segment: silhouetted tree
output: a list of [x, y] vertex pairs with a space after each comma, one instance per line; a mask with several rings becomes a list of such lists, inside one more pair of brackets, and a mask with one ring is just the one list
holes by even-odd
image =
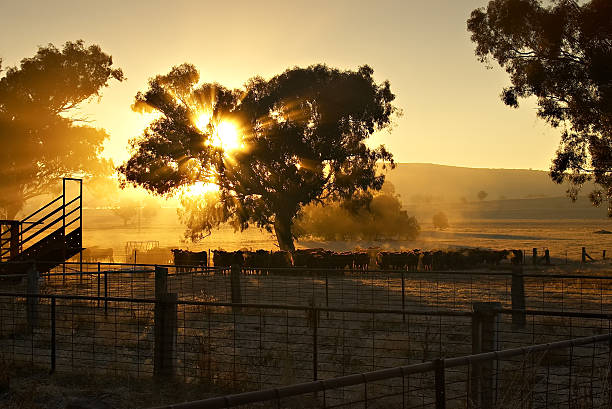
[[357, 199], [353, 198], [340, 202], [331, 202], [323, 204], [311, 204], [304, 207], [295, 223], [294, 229], [298, 236], [308, 236], [328, 240], [349, 240], [362, 239], [366, 240], [389, 239], [397, 239], [408, 240], [416, 238], [420, 231], [420, 226], [415, 218], [409, 216], [402, 206], [399, 196], [391, 192], [392, 188], [385, 183], [386, 188], [378, 192], [369, 192], [368, 196], [363, 195]]
[[[612, 58], [612, 3], [608, 0], [593, 0], [580, 3], [574, 0], [555, 0], [544, 5], [540, 0], [492, 0], [486, 8], [474, 10], [466, 24], [476, 45], [476, 54], [482, 62], [488, 63], [492, 57], [508, 72], [513, 85], [504, 89], [501, 95], [503, 102], [512, 107], [518, 107], [518, 99], [533, 96], [537, 98], [539, 116], [555, 127], [562, 125], [561, 142], [551, 166], [551, 178], [558, 183], [569, 180], [571, 187], [568, 193], [574, 201], [581, 186], [588, 180], [593, 180], [604, 189], [591, 192], [592, 203], [599, 205], [604, 200], [610, 201], [612, 197]], [[612, 217], [612, 209], [609, 205], [608, 212]]]
[[133, 219], [138, 215], [139, 208], [139, 204], [136, 200], [124, 198], [121, 198], [115, 205], [115, 206], [111, 208], [112, 212], [122, 219], [124, 227]]
[[449, 227], [448, 217], [445, 213], [440, 211], [433, 215], [432, 220], [432, 222], [434, 226], [434, 228], [438, 229], [443, 230]]
[[489, 194], [485, 191], [482, 190], [477, 193], [477, 198], [481, 201], [483, 201], [488, 195]]
[[52, 45], [40, 48], [34, 57], [23, 59], [18, 67], [9, 67], [0, 81], [0, 208], [3, 208], [8, 218], [14, 218], [27, 199], [49, 192], [52, 186], [57, 184], [57, 178], [77, 172], [91, 174], [113, 169], [98, 158], [103, 142], [107, 135], [104, 131], [87, 126], [84, 121], [73, 116], [74, 112], [83, 102], [100, 95], [100, 91], [113, 78], [121, 82], [124, 78], [121, 70], [113, 67], [112, 58], [95, 45], [86, 47], [82, 41], [66, 43], [61, 51]]
[[[373, 70], [366, 65], [355, 71], [342, 71], [322, 65], [290, 69], [268, 80], [258, 77], [249, 80], [243, 89], [229, 90], [217, 84], [198, 85], [199, 73], [193, 65], [185, 64], [172, 69], [169, 74], [151, 78], [147, 92], [137, 94], [134, 108], [158, 111], [162, 116], [144, 131], [144, 135], [131, 141], [133, 155], [119, 170], [125, 177], [125, 183], [134, 183], [159, 194], [168, 194], [198, 181], [216, 183], [220, 188], [214, 217], [197, 219], [202, 229], [207, 232], [221, 221], [230, 221], [236, 228], [247, 229], [251, 223], [275, 232], [280, 249], [294, 250], [292, 227], [295, 216], [305, 204], [330, 198], [347, 198], [370, 188], [379, 190], [384, 182], [384, 176], [375, 174], [380, 162], [393, 164], [391, 155], [383, 146], [371, 150], [364, 142], [374, 131], [388, 127], [396, 110], [392, 103], [394, 99], [388, 81], [378, 85], [372, 78]], [[218, 125], [232, 121], [238, 127], [245, 148], [230, 152], [213, 143]], [[211, 121], [204, 127], [199, 119], [204, 111]], [[199, 206], [200, 211], [211, 206]]]

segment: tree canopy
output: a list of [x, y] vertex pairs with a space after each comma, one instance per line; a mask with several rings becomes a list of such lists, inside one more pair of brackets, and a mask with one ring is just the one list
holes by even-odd
[[393, 187], [389, 182], [385, 182], [384, 188], [377, 192], [369, 191], [346, 200], [323, 203], [312, 203], [304, 207], [296, 221], [294, 230], [299, 237], [311, 237], [316, 239], [333, 240], [385, 240], [389, 239], [410, 240], [415, 239], [421, 231], [416, 218], [408, 216], [407, 212], [403, 210], [399, 195], [396, 194]]
[[[591, 193], [591, 200], [597, 205], [612, 198], [612, 75], [612, 3], [608, 0], [594, 0], [583, 2], [572, 0], [556, 0], [544, 3], [538, 0], [491, 0], [485, 8], [474, 10], [466, 24], [476, 45], [475, 53], [481, 61], [487, 63], [494, 58], [509, 74], [512, 85], [504, 89], [501, 95], [503, 102], [512, 107], [518, 107], [520, 98], [537, 97], [538, 115], [552, 125], [562, 129], [561, 143], [551, 164], [551, 178], [558, 183], [568, 180], [572, 186], [568, 192], [574, 200], [580, 188], [586, 181], [592, 180], [602, 188]], [[612, 208], [609, 204], [608, 211], [612, 217]]]
[[112, 58], [95, 45], [86, 47], [82, 41], [66, 42], [61, 50], [52, 45], [40, 47], [35, 56], [23, 59], [18, 66], [8, 68], [0, 81], [0, 169], [0, 207], [8, 218], [14, 218], [27, 199], [49, 192], [50, 186], [57, 185], [57, 178], [77, 172], [88, 174], [113, 170], [110, 164], [98, 158], [106, 135], [105, 131], [90, 127], [82, 119], [74, 117], [74, 112], [83, 102], [100, 95], [100, 91], [113, 79], [120, 81], [124, 78], [121, 70], [113, 67]]
[[[387, 81], [377, 85], [370, 67], [364, 66], [355, 71], [344, 71], [321, 65], [290, 69], [268, 80], [258, 77], [250, 79], [242, 89], [231, 90], [215, 83], [199, 84], [199, 73], [193, 65], [185, 64], [173, 68], [168, 74], [151, 78], [147, 92], [137, 94], [134, 109], [153, 110], [162, 114], [140, 136], [131, 141], [132, 157], [118, 169], [125, 177], [124, 182], [142, 186], [157, 194], [171, 194], [183, 187], [198, 183], [213, 183], [218, 186], [218, 202], [195, 207], [201, 211], [206, 210], [210, 216], [197, 218], [203, 231], [208, 231], [218, 223], [228, 221], [243, 230], [253, 224], [275, 232], [280, 249], [294, 250], [292, 227], [295, 216], [304, 205], [332, 198], [348, 198], [367, 189], [381, 189], [385, 176], [377, 174], [378, 163], [382, 162], [393, 166], [392, 155], [382, 146], [372, 149], [364, 143], [373, 132], [389, 127], [396, 109], [392, 103], [394, 96]], [[233, 126], [240, 142], [231, 144], [225, 141], [221, 130]]]

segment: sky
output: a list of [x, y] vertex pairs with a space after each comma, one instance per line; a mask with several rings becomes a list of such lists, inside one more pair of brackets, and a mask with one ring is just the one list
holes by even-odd
[[98, 44], [125, 73], [127, 80], [121, 83], [113, 81], [100, 98], [81, 109], [94, 126], [106, 129], [111, 136], [105, 145], [105, 155], [119, 165], [129, 157], [128, 140], [141, 134], [150, 118], [129, 109], [137, 92], [146, 90], [149, 77], [169, 72], [171, 67], [188, 61], [199, 68], [202, 82], [218, 82], [230, 88], [239, 87], [256, 74], [269, 78], [291, 67], [322, 63], [344, 69], [355, 69], [364, 64], [372, 66], [377, 81], [389, 80], [398, 106], [403, 112], [391, 132], [382, 131], [371, 138], [370, 145], [384, 144], [394, 155], [396, 161], [490, 168], [519, 168], [548, 169], [558, 144], [560, 132], [536, 117], [535, 100], [523, 101], [519, 110], [506, 107], [499, 98], [502, 88], [510, 84], [507, 74], [495, 64], [490, 70], [477, 60], [465, 24], [472, 10], [486, 5], [487, 0], [371, 1], [352, 0], [302, 1], [295, 0], [253, 1], [92, 1], [24, 1], [0, 0], [0, 57], [5, 68], [34, 55], [38, 47], [52, 43], [59, 47], [67, 41], [84, 40], [86, 44]]

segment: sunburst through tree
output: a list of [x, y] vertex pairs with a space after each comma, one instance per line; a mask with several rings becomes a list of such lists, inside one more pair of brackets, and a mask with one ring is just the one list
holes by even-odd
[[[136, 95], [135, 110], [156, 111], [162, 114], [141, 135], [131, 141], [132, 157], [119, 168], [125, 182], [141, 186], [155, 193], [165, 195], [186, 190], [192, 210], [200, 216], [183, 213], [192, 237], [208, 232], [219, 223], [228, 222], [242, 230], [252, 224], [275, 232], [280, 249], [294, 250], [292, 225], [297, 214], [306, 204], [332, 198], [347, 198], [366, 189], [381, 189], [385, 175], [376, 174], [380, 164], [393, 166], [392, 155], [382, 146], [372, 149], [364, 143], [375, 131], [388, 128], [397, 109], [392, 104], [394, 96], [387, 81], [377, 84], [372, 78], [373, 70], [366, 65], [355, 71], [343, 71], [322, 65], [290, 69], [268, 80], [258, 77], [249, 80], [243, 89], [230, 90], [216, 83], [199, 84], [199, 73], [193, 65], [185, 64], [173, 68], [168, 74], [151, 78], [148, 91]], [[193, 192], [200, 190], [209, 201], [212, 193], [216, 203], [201, 203]], [[207, 212], [211, 217], [200, 215]]]

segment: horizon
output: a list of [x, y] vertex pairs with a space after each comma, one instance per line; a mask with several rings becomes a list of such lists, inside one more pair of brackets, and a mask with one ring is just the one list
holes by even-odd
[[[0, 54], [5, 69], [36, 53], [37, 47], [52, 43], [60, 48], [64, 42], [82, 39], [88, 44], [99, 44], [126, 73], [127, 81], [112, 84], [102, 91], [102, 98], [87, 105], [79, 113], [88, 117], [94, 126], [106, 129], [110, 136], [104, 155], [119, 165], [128, 158], [127, 141], [139, 135], [150, 118], [130, 111], [136, 92], [146, 90], [148, 78], [165, 73], [174, 65], [191, 61], [200, 71], [203, 82], [215, 81], [231, 88], [239, 87], [256, 74], [268, 79], [290, 67], [324, 62], [333, 68], [354, 69], [363, 64], [372, 66], [377, 81], [389, 80], [398, 106], [403, 112], [392, 133], [378, 132], [369, 141], [370, 146], [385, 144], [398, 162], [418, 162], [477, 168], [547, 169], [560, 139], [560, 132], [536, 117], [533, 98], [523, 102], [519, 110], [508, 109], [499, 98], [500, 90], [509, 84], [506, 73], [496, 65], [488, 69], [476, 59], [465, 23], [472, 10], [486, 5], [486, 0], [440, 1], [429, 4], [414, 4], [401, 1], [388, 1], [375, 5], [355, 5], [346, 1], [309, 3], [295, 3], [290, 6], [277, 1], [266, 3], [267, 7], [244, 2], [226, 4], [178, 2], [171, 11], [154, 2], [143, 8], [137, 3], [121, 4], [120, 8], [98, 5], [84, 6], [66, 0], [50, 4], [43, 2], [7, 4], [0, 19], [5, 34], [0, 42]], [[261, 29], [260, 21], [276, 21], [277, 26]], [[146, 25], [157, 21], [165, 22], [150, 30]], [[201, 20], [203, 15], [217, 18]]]

